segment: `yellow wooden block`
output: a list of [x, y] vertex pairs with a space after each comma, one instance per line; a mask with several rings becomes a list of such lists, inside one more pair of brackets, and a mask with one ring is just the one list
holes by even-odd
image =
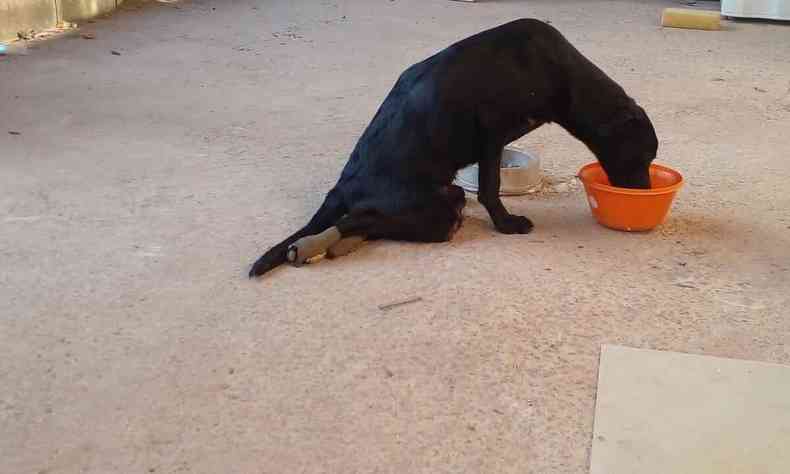
[[715, 11], [705, 11], [675, 8], [667, 8], [663, 11], [662, 18], [662, 26], [667, 27], [707, 30], [721, 30], [721, 20], [720, 13]]

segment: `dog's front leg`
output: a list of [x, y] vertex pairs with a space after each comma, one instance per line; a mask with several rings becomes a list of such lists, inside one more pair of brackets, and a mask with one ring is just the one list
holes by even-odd
[[504, 206], [500, 198], [500, 181], [502, 146], [492, 146], [479, 162], [478, 191], [478, 200], [487, 210], [497, 230], [502, 233], [509, 234], [526, 234], [532, 230], [533, 224], [527, 217], [510, 214]]

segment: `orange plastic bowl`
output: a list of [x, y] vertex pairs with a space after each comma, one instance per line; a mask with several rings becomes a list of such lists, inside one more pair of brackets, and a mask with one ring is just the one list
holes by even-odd
[[675, 196], [683, 184], [683, 177], [676, 171], [660, 165], [652, 164], [649, 170], [652, 189], [630, 189], [611, 186], [607, 176], [600, 164], [596, 162], [586, 165], [579, 171], [578, 176], [584, 186], [592, 214], [599, 223], [609, 228], [627, 231], [647, 231], [663, 223], [667, 216]]

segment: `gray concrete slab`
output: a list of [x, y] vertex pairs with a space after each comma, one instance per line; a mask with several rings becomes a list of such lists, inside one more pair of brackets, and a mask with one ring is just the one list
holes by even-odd
[[790, 366], [671, 352], [644, 350], [605, 345], [601, 350], [590, 474], [665, 474], [718, 474], [733, 473], [768, 474], [790, 472], [790, 372]]

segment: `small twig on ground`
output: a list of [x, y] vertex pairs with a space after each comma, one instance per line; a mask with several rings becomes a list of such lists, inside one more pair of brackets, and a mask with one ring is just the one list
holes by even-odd
[[379, 309], [383, 311], [387, 311], [398, 307], [422, 301], [422, 297], [415, 297], [405, 300], [399, 301], [378, 306]]

